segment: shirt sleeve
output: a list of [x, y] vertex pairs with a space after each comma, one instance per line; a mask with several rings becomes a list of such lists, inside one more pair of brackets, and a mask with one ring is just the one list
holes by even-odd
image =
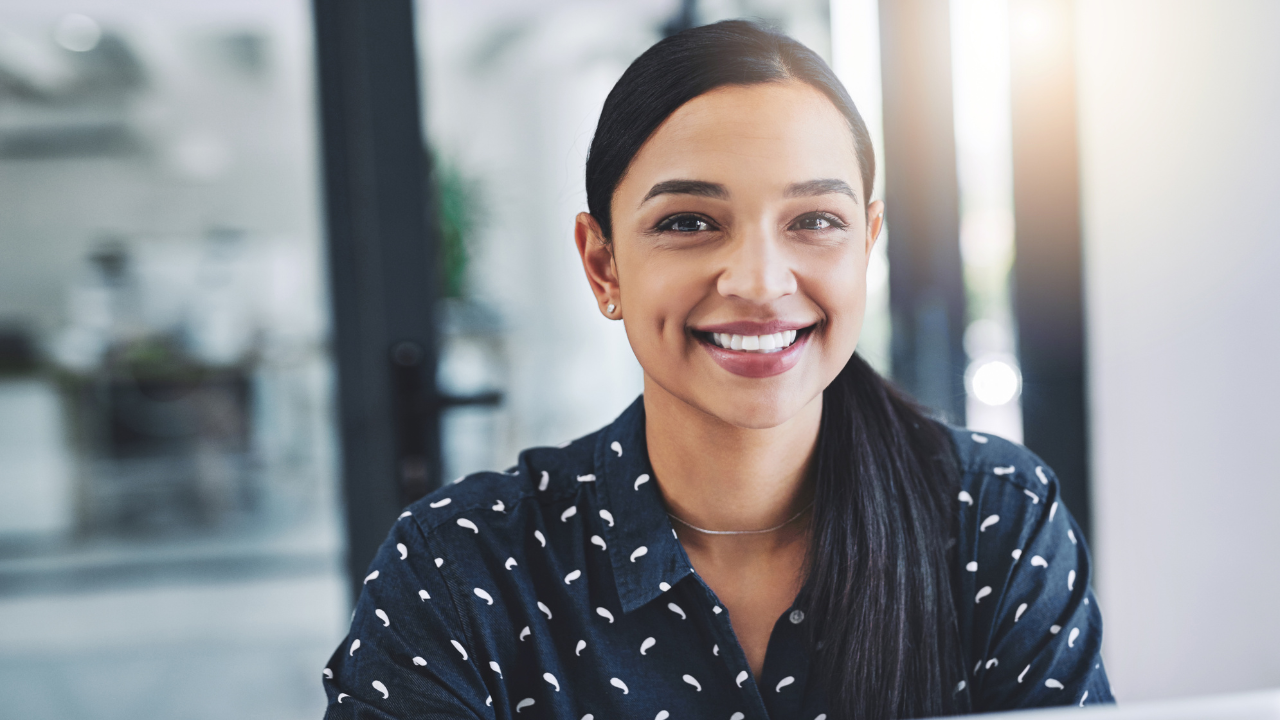
[[[1005, 480], [999, 493], [983, 494], [992, 507], [982, 509], [976, 562], [979, 568], [1005, 569], [992, 587], [980, 583], [974, 602], [979, 603], [988, 595], [991, 608], [989, 624], [976, 623], [974, 628], [985, 628], [985, 652], [972, 670], [974, 710], [984, 711], [1114, 702], [1101, 658], [1102, 620], [1091, 586], [1091, 561], [1081, 530], [1059, 499], [1058, 481], [1047, 467], [1032, 462], [1017, 469], [1033, 470], [1032, 491]], [[990, 521], [998, 512], [1013, 522]]]
[[491, 701], [458, 616], [451, 591], [438, 568], [446, 560], [436, 557], [414, 518], [407, 515], [398, 520], [370, 566], [352, 618], [349, 634], [331, 657], [324, 671], [324, 684], [328, 698], [327, 720], [407, 720], [426, 717], [463, 719], [494, 718]]

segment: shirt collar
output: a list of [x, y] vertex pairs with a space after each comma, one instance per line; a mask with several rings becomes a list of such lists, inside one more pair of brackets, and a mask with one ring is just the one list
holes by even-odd
[[598, 435], [594, 460], [608, 547], [622, 610], [627, 613], [646, 604], [694, 571], [671, 525], [649, 462], [645, 432], [645, 414], [642, 396]]

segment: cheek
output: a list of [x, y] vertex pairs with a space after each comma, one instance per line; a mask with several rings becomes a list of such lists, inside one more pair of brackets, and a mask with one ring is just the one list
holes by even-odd
[[865, 260], [860, 253], [846, 252], [810, 262], [809, 281], [806, 288], [814, 302], [818, 304], [830, 323], [841, 328], [860, 327], [865, 308], [866, 290]]
[[619, 279], [624, 303], [624, 314], [628, 321], [628, 332], [634, 343], [649, 344], [683, 335], [688, 314], [706, 294], [707, 281], [699, 271], [699, 264], [671, 254], [652, 252], [627, 258], [626, 267], [620, 267]]

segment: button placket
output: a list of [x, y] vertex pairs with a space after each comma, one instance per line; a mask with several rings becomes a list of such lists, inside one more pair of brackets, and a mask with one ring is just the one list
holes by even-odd
[[770, 716], [760, 688], [750, 670], [750, 666], [734, 632], [728, 611], [724, 609], [712, 589], [695, 572], [692, 573], [703, 593], [700, 616], [708, 621], [717, 640], [718, 656], [741, 695], [741, 711], [745, 713], [744, 717], [753, 720], [769, 720]]
[[806, 617], [803, 610], [793, 607], [778, 618], [771, 634], [760, 683], [760, 692], [770, 717], [802, 717], [804, 712], [811, 709], [817, 699], [809, 697], [808, 677], [809, 659], [804, 638], [806, 631], [802, 625]]

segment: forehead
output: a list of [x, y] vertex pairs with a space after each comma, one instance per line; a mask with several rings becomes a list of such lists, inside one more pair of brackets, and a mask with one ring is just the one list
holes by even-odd
[[816, 178], [842, 178], [857, 190], [861, 185], [854, 143], [847, 121], [826, 96], [806, 83], [792, 81], [741, 86], [726, 86], [702, 95], [681, 106], [665, 121], [639, 151], [618, 190], [618, 196], [645, 192], [653, 182], [676, 178], [711, 181], [726, 185], [732, 194], [735, 186], [778, 189]]

